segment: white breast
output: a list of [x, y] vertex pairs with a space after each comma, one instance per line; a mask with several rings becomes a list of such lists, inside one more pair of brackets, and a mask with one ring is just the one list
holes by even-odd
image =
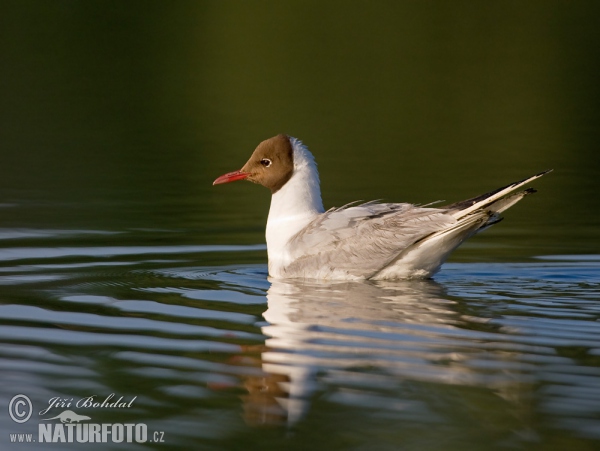
[[287, 248], [287, 244], [293, 236], [305, 227], [320, 214], [324, 212], [321, 196], [318, 171], [313, 156], [297, 138], [289, 138], [293, 148], [294, 169], [292, 177], [281, 189], [272, 195], [266, 230], [266, 238], [268, 250], [269, 268], [269, 275], [273, 277], [283, 277], [283, 268], [291, 262], [291, 258]]

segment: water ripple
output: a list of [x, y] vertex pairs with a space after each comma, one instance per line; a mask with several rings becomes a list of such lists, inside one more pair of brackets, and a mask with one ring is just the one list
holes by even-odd
[[[219, 429], [223, 416], [240, 431], [249, 425], [285, 425], [291, 429], [322, 420], [328, 411], [363, 422], [382, 434], [391, 427], [427, 427], [487, 430], [492, 423], [497, 430], [496, 443], [512, 443], [521, 448], [544, 437], [544, 429], [557, 428], [579, 439], [600, 439], [592, 425], [600, 415], [600, 259], [543, 257], [529, 263], [447, 265], [435, 281], [365, 282], [269, 281], [265, 264], [221, 264], [224, 253], [237, 258], [265, 246], [175, 246], [16, 247], [0, 249], [0, 284], [5, 291], [0, 306], [0, 364], [4, 370], [0, 395], [8, 398], [14, 389], [28, 393], [41, 404], [51, 397], [134, 391], [138, 398], [135, 415], [176, 437], [223, 437], [231, 428]], [[201, 420], [206, 427], [183, 431], [184, 426]], [[107, 421], [130, 420], [113, 412]]]
[[0, 249], [0, 261], [22, 260], [29, 259], [50, 259], [70, 257], [89, 257], [104, 258], [122, 256], [155, 255], [168, 254], [175, 255], [195, 253], [216, 252], [238, 252], [264, 250], [265, 245], [248, 245], [244, 246], [226, 245], [204, 245], [200, 246], [183, 245], [179, 246], [112, 246], [90, 247], [59, 247], [43, 248], [39, 247], [23, 248], [6, 248]]

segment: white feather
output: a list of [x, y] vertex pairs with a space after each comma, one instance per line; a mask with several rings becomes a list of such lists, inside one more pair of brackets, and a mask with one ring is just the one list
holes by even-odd
[[313, 156], [299, 139], [290, 138], [293, 150], [294, 167], [292, 176], [282, 188], [272, 195], [271, 203], [266, 228], [266, 238], [268, 251], [269, 273], [272, 277], [281, 277], [283, 268], [291, 262], [291, 257], [287, 245], [291, 238], [304, 228], [319, 215], [324, 212], [321, 196], [319, 178], [317, 166]]
[[272, 197], [266, 232], [270, 276], [276, 278], [353, 279], [375, 279], [426, 278], [437, 272], [450, 253], [469, 237], [500, 220], [498, 214], [513, 205], [532, 190], [509, 195], [514, 190], [544, 174], [539, 174], [482, 196], [440, 208], [427, 208], [405, 203], [397, 204], [372, 202], [325, 211], [322, 204], [317, 167], [313, 156], [298, 139], [290, 138], [293, 150], [294, 167], [292, 177]]

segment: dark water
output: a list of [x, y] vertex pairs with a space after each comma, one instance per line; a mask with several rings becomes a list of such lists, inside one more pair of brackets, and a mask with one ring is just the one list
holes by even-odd
[[[591, 450], [600, 447], [600, 231], [598, 152], [600, 112], [598, 2], [503, 2], [496, 4], [464, 2], [376, 2], [354, 5], [343, 2], [138, 2], [6, 1], [0, 19], [0, 81], [4, 89], [0, 105], [0, 387], [0, 450], [90, 449], [90, 443], [39, 444], [38, 426], [60, 429], [59, 419], [43, 421], [69, 409], [87, 417], [80, 424], [146, 424], [147, 443], [97, 443], [97, 449], [405, 449], [409, 450], [522, 449]], [[466, 243], [433, 280], [387, 283], [274, 281], [267, 278], [264, 230], [269, 198], [266, 190], [245, 183], [212, 187], [212, 179], [240, 167], [258, 142], [281, 131], [298, 136], [314, 151], [321, 172], [325, 207], [338, 206], [357, 199], [423, 202], [468, 198], [550, 167], [556, 170], [534, 184], [540, 191], [509, 211], [504, 222]], [[21, 424], [9, 415], [10, 400], [22, 393], [32, 402], [32, 418]], [[76, 403], [91, 396], [100, 403], [113, 394], [107, 405], [122, 397], [123, 407], [80, 407]], [[11, 434], [31, 434], [36, 443], [11, 443]], [[56, 397], [63, 403], [40, 415]]]
[[[54, 396], [78, 400], [95, 394], [101, 400], [112, 393], [135, 401], [131, 409], [74, 409], [100, 423], [145, 423], [150, 431], [163, 431], [167, 448], [187, 447], [203, 449], [304, 447], [318, 441], [317, 449], [403, 448], [412, 449], [551, 449], [592, 449], [600, 438], [598, 423], [600, 400], [600, 304], [600, 256], [549, 256], [526, 263], [449, 263], [435, 281], [383, 283], [347, 283], [268, 281], [265, 263], [222, 264], [216, 256], [230, 253], [232, 258], [249, 261], [263, 257], [256, 247], [160, 246], [108, 246], [69, 247], [75, 236], [55, 235], [55, 247], [33, 247], [37, 238], [28, 238], [28, 246], [3, 249], [0, 281], [3, 293], [0, 363], [2, 368], [1, 396], [4, 401], [19, 393], [27, 394], [36, 408], [34, 419], [21, 426], [2, 416], [3, 443], [8, 444], [7, 432], [37, 433], [37, 424], [51, 415], [37, 415]], [[117, 450], [127, 445], [107, 445]]]

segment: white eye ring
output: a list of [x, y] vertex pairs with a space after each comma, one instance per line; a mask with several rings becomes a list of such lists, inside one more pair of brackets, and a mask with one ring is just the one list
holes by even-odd
[[272, 163], [273, 162], [269, 159], [265, 158], [261, 160], [260, 163], [262, 165], [265, 167], [270, 167]]

